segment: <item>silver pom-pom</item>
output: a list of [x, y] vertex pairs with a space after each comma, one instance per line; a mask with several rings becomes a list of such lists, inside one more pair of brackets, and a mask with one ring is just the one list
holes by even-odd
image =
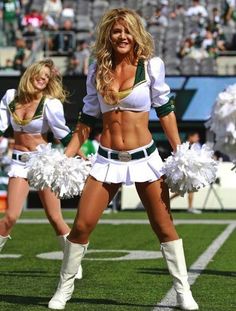
[[29, 162], [27, 163], [28, 171], [28, 181], [31, 187], [35, 188], [37, 190], [41, 190], [49, 186], [53, 192], [60, 198], [70, 198], [75, 196], [81, 194], [86, 180], [89, 174], [91, 167], [91, 161], [89, 160], [87, 161], [81, 158], [77, 157], [73, 158], [69, 158], [61, 151], [52, 148], [50, 143], [46, 145], [39, 145], [37, 148], [37, 152], [31, 155]]
[[203, 145], [201, 148], [198, 144], [194, 144], [190, 146], [189, 141], [178, 146], [176, 152], [172, 152], [172, 155], [168, 157], [165, 161], [166, 181], [171, 191], [175, 193], [179, 193], [182, 197], [186, 192], [196, 192], [201, 188], [210, 184], [214, 182], [216, 178], [217, 168], [217, 162], [213, 158], [213, 152], [207, 145]]

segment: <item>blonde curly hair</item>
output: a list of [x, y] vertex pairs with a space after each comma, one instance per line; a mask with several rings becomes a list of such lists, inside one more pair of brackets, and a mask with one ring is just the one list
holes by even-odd
[[48, 67], [50, 71], [49, 81], [46, 87], [43, 91], [43, 95], [50, 98], [58, 98], [61, 102], [65, 102], [68, 94], [66, 90], [64, 90], [62, 82], [62, 77], [59, 73], [55, 67], [54, 62], [50, 59], [45, 59], [40, 61], [39, 61], [32, 64], [26, 69], [21, 78], [18, 86], [17, 93], [17, 99], [19, 103], [26, 103], [31, 101], [35, 96], [37, 92], [33, 84], [34, 78], [38, 76], [44, 67]]
[[109, 88], [114, 78], [112, 73], [113, 63], [113, 50], [111, 42], [111, 31], [115, 22], [122, 20], [135, 40], [134, 49], [134, 59], [149, 59], [153, 55], [154, 47], [153, 39], [150, 33], [147, 32], [138, 14], [133, 10], [125, 8], [116, 8], [105, 13], [98, 25], [96, 29], [96, 40], [93, 49], [93, 54], [97, 62], [96, 77], [96, 86], [98, 91], [103, 97], [105, 101], [108, 105], [115, 105], [120, 102], [116, 93]]

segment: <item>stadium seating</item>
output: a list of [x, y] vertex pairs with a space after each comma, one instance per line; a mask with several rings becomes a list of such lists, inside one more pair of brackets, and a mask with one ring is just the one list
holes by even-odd
[[[202, 20], [195, 16], [191, 17], [176, 13], [177, 7], [182, 5], [185, 11], [192, 5], [192, 0], [181, 0], [177, 1], [173, 0], [168, 0], [168, 26], [165, 27], [148, 23], [149, 19], [154, 15], [157, 6], [163, 7], [161, 0], [95, 0], [91, 1], [81, 0], [76, 1], [68, 0], [64, 0], [62, 6], [73, 8], [74, 12], [75, 37], [77, 41], [85, 40], [91, 43], [94, 39], [94, 30], [97, 23], [107, 9], [118, 7], [128, 7], [138, 11], [147, 22], [147, 28], [154, 38], [155, 46], [155, 54], [163, 58], [166, 63], [167, 74], [204, 74], [218, 74], [217, 62], [215, 58], [219, 57], [220, 51], [211, 61], [208, 56], [206, 60], [199, 60], [198, 66], [191, 65], [189, 60], [186, 61], [180, 60], [179, 50], [185, 39], [190, 36], [196, 36], [196, 33], [201, 34], [204, 30], [205, 25]], [[41, 44], [38, 45], [37, 49], [33, 51], [34, 55], [30, 59], [34, 60], [39, 55], [43, 55], [38, 50], [44, 51], [44, 56], [55, 55], [55, 50], [51, 54], [47, 40], [47, 31], [42, 29]], [[226, 49], [234, 49], [232, 41], [236, 32], [236, 28], [225, 24], [221, 20], [222, 33], [225, 39]], [[224, 0], [201, 0], [201, 4], [207, 8], [209, 18], [211, 18], [213, 8], [218, 8], [221, 17]], [[0, 28], [0, 54], [4, 54], [6, 49], [8, 50], [11, 58], [13, 47], [7, 47], [3, 30]], [[42, 13], [45, 0], [33, 0], [28, 3], [28, 10], [33, 9], [37, 9]], [[0, 61], [2, 66], [4, 66], [5, 57], [2, 57]], [[22, 11], [21, 16], [23, 16], [26, 8], [22, 6]], [[61, 25], [62, 19], [59, 21]], [[191, 64], [195, 63], [192, 60]]]

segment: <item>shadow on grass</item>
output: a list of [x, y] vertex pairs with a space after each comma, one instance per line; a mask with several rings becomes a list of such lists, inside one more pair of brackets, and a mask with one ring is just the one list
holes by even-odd
[[[236, 277], [236, 272], [234, 271], [225, 271], [209, 270], [193, 269], [189, 269], [188, 272], [199, 274], [210, 275], [222, 276], [231, 277]], [[169, 275], [169, 273], [167, 269], [153, 268], [140, 268], [142, 269], [138, 269], [138, 273], [148, 274], [165, 275]]]
[[38, 271], [26, 271], [22, 270], [18, 271], [14, 270], [16, 271], [0, 271], [0, 277], [2, 276], [15, 277], [19, 276], [20, 277], [40, 277], [55, 278], [59, 276], [59, 271], [58, 274], [49, 274], [48, 271], [36, 270]]
[[[115, 300], [107, 299], [77, 298], [73, 298], [67, 303], [87, 304], [88, 306], [91, 305], [98, 305], [101, 309], [103, 304], [105, 306], [111, 305], [109, 306], [117, 306], [134, 308], [139, 307], [146, 308], [150, 309], [155, 307], [155, 305], [150, 304], [135, 304], [123, 302], [119, 302]], [[30, 306], [30, 305], [41, 306], [48, 308], [48, 303], [50, 299], [51, 298], [41, 297], [24, 296], [8, 295], [1, 295], [1, 302], [11, 303], [12, 304]]]

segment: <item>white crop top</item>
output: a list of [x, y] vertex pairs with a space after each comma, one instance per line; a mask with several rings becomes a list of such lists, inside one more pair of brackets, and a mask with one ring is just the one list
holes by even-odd
[[61, 140], [67, 136], [71, 132], [69, 128], [66, 124], [63, 107], [62, 103], [57, 99], [44, 98], [39, 104], [33, 117], [29, 122], [24, 122], [25, 120], [16, 119], [15, 110], [15, 102], [16, 90], [14, 89], [7, 90], [0, 103], [0, 134], [4, 133], [9, 126], [12, 125], [14, 132], [21, 132], [33, 134], [43, 134], [47, 133], [50, 128], [53, 133], [55, 138]]
[[143, 66], [143, 78], [137, 83], [133, 87], [131, 91], [127, 96], [123, 97], [117, 105], [107, 105], [104, 101], [103, 97], [97, 92], [96, 87], [95, 79], [96, 63], [90, 65], [86, 83], [87, 89], [87, 94], [84, 98], [84, 105], [82, 111], [83, 113], [94, 117], [99, 118], [101, 114], [109, 111], [118, 110], [141, 111], [150, 111], [151, 107], [159, 107], [165, 104], [169, 101], [170, 88], [165, 82], [165, 70], [163, 61], [159, 57], [155, 57], [138, 65]]

